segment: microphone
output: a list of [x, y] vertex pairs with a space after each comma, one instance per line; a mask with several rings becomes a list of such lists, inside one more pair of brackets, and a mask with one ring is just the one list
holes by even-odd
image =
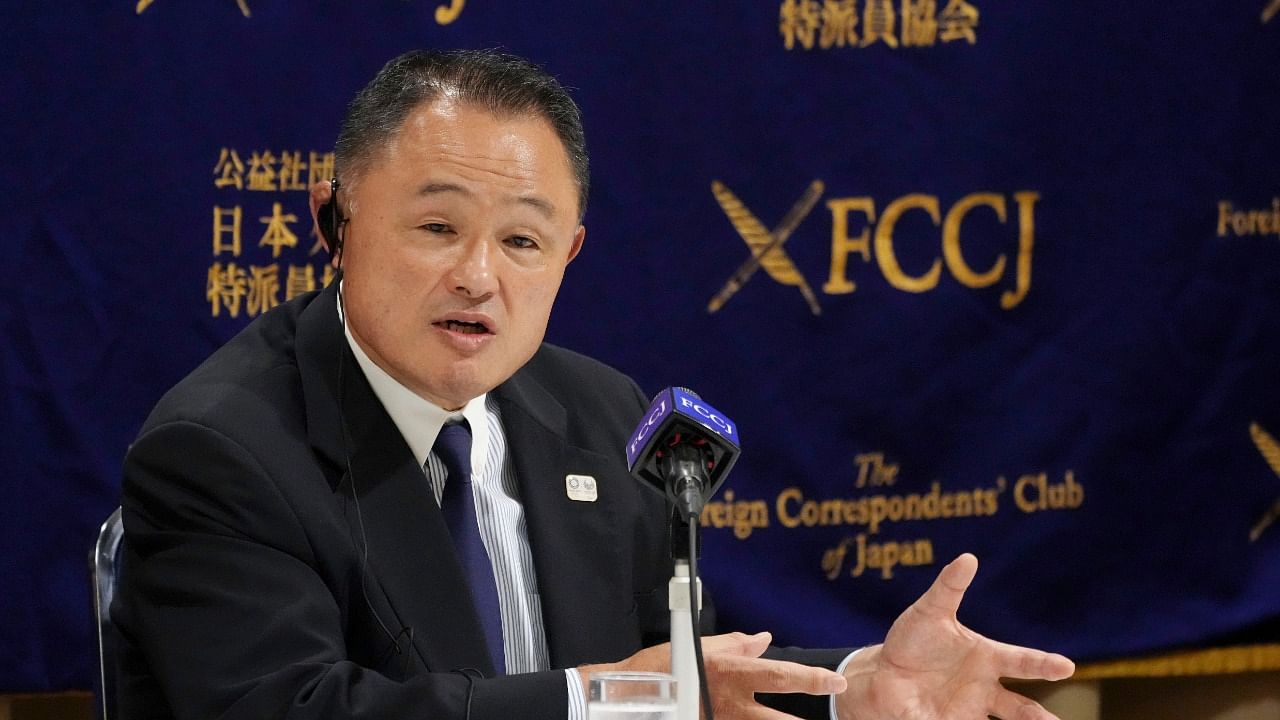
[[692, 523], [700, 516], [704, 504], [722, 484], [740, 454], [740, 440], [736, 425], [692, 391], [685, 388], [671, 387], [659, 392], [627, 444], [628, 467], [633, 476], [652, 489], [666, 496], [684, 521]]

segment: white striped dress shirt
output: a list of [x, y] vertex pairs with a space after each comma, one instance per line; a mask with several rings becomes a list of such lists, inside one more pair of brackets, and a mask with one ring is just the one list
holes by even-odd
[[[373, 390], [406, 441], [430, 484], [438, 505], [448, 478], [443, 463], [431, 450], [442, 426], [448, 421], [464, 416], [472, 431], [471, 465], [474, 499], [482, 540], [492, 564], [499, 597], [507, 674], [541, 671], [551, 668], [536, 577], [518, 485], [508, 451], [501, 415], [496, 402], [485, 394], [470, 401], [461, 411], [450, 412], [430, 403], [409, 390], [373, 362], [346, 329], [347, 341]], [[567, 668], [568, 720], [586, 720], [586, 708], [581, 675], [575, 670]]]
[[[483, 396], [470, 402], [462, 411], [472, 429], [472, 487], [481, 537], [493, 567], [501, 611], [507, 672], [512, 674], [546, 670], [550, 665], [532, 557], [528, 543], [523, 507], [520, 501], [514, 471], [508, 458], [500, 414], [494, 401]], [[445, 466], [435, 453], [430, 453], [425, 460], [425, 470], [437, 502], [441, 500], [447, 477]]]

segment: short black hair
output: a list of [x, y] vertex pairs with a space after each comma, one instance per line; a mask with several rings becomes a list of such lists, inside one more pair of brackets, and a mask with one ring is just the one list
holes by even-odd
[[408, 52], [389, 61], [349, 104], [335, 147], [336, 174], [348, 185], [399, 131], [408, 114], [445, 93], [501, 116], [527, 115], [544, 118], [552, 125], [566, 151], [578, 188], [579, 214], [585, 213], [589, 184], [589, 163], [579, 108], [559, 82], [540, 67], [522, 58], [497, 50], [421, 50]]

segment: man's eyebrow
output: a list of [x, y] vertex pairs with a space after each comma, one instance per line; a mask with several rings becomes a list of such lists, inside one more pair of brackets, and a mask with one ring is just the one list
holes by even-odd
[[555, 206], [548, 200], [540, 196], [534, 195], [521, 195], [516, 198], [516, 202], [528, 205], [532, 207], [548, 219], [554, 219], [555, 213]]
[[418, 191], [418, 195], [427, 195], [453, 192], [462, 194], [467, 196], [471, 195], [470, 191], [460, 185], [444, 182], [433, 182], [421, 186]]
[[[552, 202], [538, 195], [527, 194], [516, 196], [511, 200], [515, 203], [528, 205], [549, 219], [554, 218], [556, 208]], [[446, 193], [457, 193], [470, 198], [472, 192], [464, 186], [448, 182], [431, 182], [420, 187], [417, 193], [421, 196]]]

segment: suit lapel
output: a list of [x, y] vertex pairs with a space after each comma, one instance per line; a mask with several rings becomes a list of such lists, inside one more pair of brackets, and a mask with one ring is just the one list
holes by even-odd
[[337, 317], [334, 286], [329, 287], [300, 315], [298, 333], [298, 360], [307, 405], [308, 433], [314, 449], [342, 470], [334, 491], [347, 496], [346, 513], [357, 550], [367, 537], [369, 589], [380, 588], [395, 617], [381, 617], [392, 635], [411, 637], [419, 657], [429, 670], [440, 671], [471, 667], [491, 677], [493, 669], [483, 642], [483, 632], [467, 591], [464, 573], [453, 549], [448, 530], [425, 477], [396, 426], [376, 398], [348, 345]]
[[[525, 368], [495, 391], [523, 503], [552, 667], [569, 667], [588, 662], [619, 660], [636, 650], [633, 634], [622, 631], [632, 623], [631, 558], [624, 550], [632, 547], [623, 535], [633, 514], [626, 509], [635, 485], [628, 475], [617, 476], [618, 461], [574, 446], [566, 441], [567, 410]], [[597, 501], [590, 502], [571, 500], [565, 488], [567, 474], [591, 475], [597, 480]]]

